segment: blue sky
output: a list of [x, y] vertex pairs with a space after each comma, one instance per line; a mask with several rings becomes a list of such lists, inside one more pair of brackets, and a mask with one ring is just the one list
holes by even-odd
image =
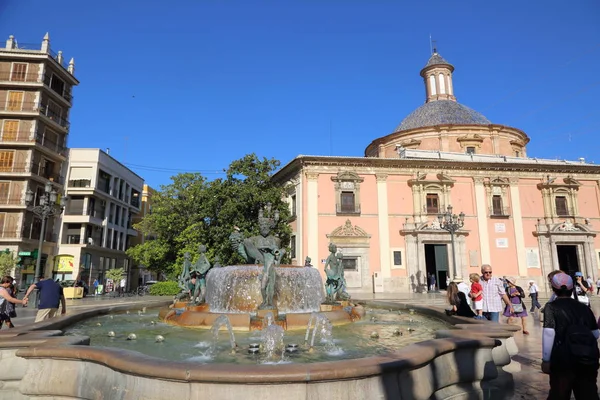
[[111, 148], [111, 155], [126, 163], [152, 186], [166, 185], [177, 171], [202, 171], [212, 178], [233, 160], [251, 152], [288, 162], [299, 154], [362, 156], [365, 148], [373, 139], [391, 133], [404, 117], [424, 102], [424, 89], [419, 73], [430, 55], [429, 34], [437, 40], [439, 53], [456, 67], [453, 82], [458, 101], [482, 113], [493, 122], [521, 128], [531, 137], [529, 156], [574, 159], [581, 157], [600, 163], [598, 95], [600, 91], [600, 4], [597, 0], [559, 1], [441, 1], [359, 0], [265, 1], [156, 0], [53, 1], [51, 6], [39, 0], [4, 0], [0, 2], [0, 41], [12, 34], [22, 43], [40, 42], [46, 31], [50, 32], [52, 48], [76, 59], [76, 75], [82, 84], [74, 90], [69, 146]]

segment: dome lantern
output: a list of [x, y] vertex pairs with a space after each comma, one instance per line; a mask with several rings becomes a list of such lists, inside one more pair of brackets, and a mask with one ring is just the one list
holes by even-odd
[[421, 70], [420, 74], [424, 80], [426, 92], [426, 103], [438, 100], [446, 100], [457, 101], [453, 91], [452, 74], [454, 67], [449, 63], [438, 53], [436, 48], [434, 48], [433, 53], [429, 59], [425, 67]]

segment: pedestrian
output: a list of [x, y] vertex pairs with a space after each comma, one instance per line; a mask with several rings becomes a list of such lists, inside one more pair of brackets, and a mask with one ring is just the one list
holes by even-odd
[[457, 285], [455, 282], [451, 282], [447, 289], [447, 299], [451, 307], [449, 311], [449, 315], [455, 315], [470, 318], [476, 317], [472, 310], [469, 306], [467, 302], [467, 298], [463, 292], [459, 290]]
[[513, 318], [520, 318], [522, 326], [522, 331], [524, 335], [528, 335], [529, 333], [526, 328], [526, 318], [528, 315], [523, 300], [525, 296], [523, 289], [519, 286], [517, 286], [514, 279], [506, 277], [505, 280], [508, 286], [507, 290], [507, 294], [510, 299], [511, 305], [506, 305], [506, 307], [503, 315], [508, 318], [508, 324], [511, 324]]
[[124, 298], [125, 294], [126, 280], [124, 277], [120, 280], [120, 286], [119, 288], [120, 296], [123, 296]]
[[475, 273], [469, 274], [471, 284], [470, 293], [470, 297], [472, 298], [475, 310], [477, 315], [474, 317], [477, 319], [484, 319], [482, 307], [483, 303], [483, 289], [480, 283], [479, 284], [480, 279], [479, 275]]
[[600, 295], [600, 277], [599, 277], [596, 282], [597, 295]]
[[590, 293], [593, 293], [593, 280], [591, 276], [588, 276], [586, 280], [586, 281], [588, 284], [589, 289]]
[[531, 280], [527, 283], [529, 283], [529, 291], [532, 302], [530, 312], [535, 312], [535, 309], [541, 309], [541, 306], [538, 300], [539, 290], [539, 289], [534, 280]]
[[66, 314], [66, 303], [62, 286], [58, 284], [52, 279], [45, 279], [44, 276], [40, 276], [38, 282], [31, 285], [28, 289], [25, 295], [24, 300], [28, 299], [31, 292], [36, 288], [39, 290], [38, 297], [39, 300], [38, 311], [34, 322], [38, 322], [58, 316], [58, 309], [60, 304], [62, 306], [61, 315]]
[[456, 283], [457, 286], [459, 291], [465, 294], [465, 297], [468, 305], [471, 306], [470, 290], [471, 290], [469, 285], [463, 281], [462, 277], [456, 277], [451, 281], [455, 283]]
[[503, 302], [509, 307], [509, 311], [513, 311], [511, 303], [504, 288], [504, 283], [500, 278], [492, 277], [492, 268], [488, 263], [481, 266], [482, 279], [480, 280], [483, 290], [483, 304], [482, 306], [483, 316], [487, 319], [494, 322], [499, 322], [500, 313], [504, 310]]
[[574, 291], [574, 298], [579, 301], [588, 306], [590, 306], [590, 301], [588, 295], [592, 290], [589, 285], [587, 281], [583, 278], [583, 274], [580, 272], [576, 272], [574, 276], [575, 276]]
[[563, 272], [553, 275], [551, 284], [553, 292], [557, 295], [555, 301], [545, 304], [542, 340], [542, 372], [549, 374], [550, 388], [548, 399], [570, 399], [572, 391], [576, 400], [598, 400], [597, 381], [600, 354], [598, 349], [597, 340], [600, 335], [595, 317], [590, 308], [572, 298], [572, 294], [574, 286], [572, 278]]
[[98, 288], [99, 284], [98, 279], [95, 279], [93, 283], [94, 293], [94, 295], [95, 297], [98, 293]]
[[10, 328], [14, 328], [14, 324], [12, 322], [12, 318], [16, 317], [16, 312], [14, 308], [14, 304], [20, 304], [27, 305], [27, 299], [20, 300], [14, 297], [10, 289], [13, 284], [13, 278], [9, 276], [4, 276], [0, 281], [0, 330], [4, 323]]
[[447, 275], [446, 282], [446, 288], [448, 287], [451, 281], [450, 277], [448, 276]]

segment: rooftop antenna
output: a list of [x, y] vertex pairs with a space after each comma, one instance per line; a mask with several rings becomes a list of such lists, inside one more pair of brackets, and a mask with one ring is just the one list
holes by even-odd
[[330, 119], [329, 129], [330, 143], [330, 156], [332, 156], [333, 141], [332, 138], [332, 120]]
[[436, 54], [437, 52], [436, 40], [432, 40], [432, 48], [433, 54]]

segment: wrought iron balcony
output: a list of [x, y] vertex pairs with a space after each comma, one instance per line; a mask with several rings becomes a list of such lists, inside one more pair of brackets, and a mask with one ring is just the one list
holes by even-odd
[[12, 82], [39, 83], [43, 81], [39, 73], [20, 73], [16, 71], [11, 72], [13, 73], [7, 72], [0, 72], [0, 82]]
[[31, 143], [35, 141], [32, 137], [31, 131], [22, 131], [10, 132], [4, 131], [0, 140], [2, 142], [7, 142], [16, 143], [14, 142], [23, 143]]
[[51, 171], [36, 164], [26, 163], [14, 163], [10, 165], [0, 165], [0, 172], [9, 173], [32, 173], [45, 178], [53, 182], [61, 184], [63, 183], [63, 177], [59, 174], [53, 171]]
[[336, 214], [341, 215], [360, 215], [361, 213], [361, 209], [360, 204], [355, 204], [353, 207], [343, 206], [337, 203], [336, 208]]
[[62, 127], [68, 129], [70, 125], [69, 121], [60, 114], [53, 110], [45, 104], [39, 104], [36, 102], [15, 101], [10, 99], [1, 103], [0, 104], [0, 111], [17, 112], [37, 112], [47, 117]]
[[489, 216], [492, 218], [507, 218], [511, 215], [510, 214], [508, 207], [489, 207]]
[[47, 73], [44, 77], [43, 81], [46, 86], [54, 92], [56, 93], [70, 103], [72, 102], [73, 97], [70, 90], [70, 86], [61, 81], [63, 84], [62, 91], [61, 89], [57, 87], [52, 85], [52, 76], [48, 74]]

